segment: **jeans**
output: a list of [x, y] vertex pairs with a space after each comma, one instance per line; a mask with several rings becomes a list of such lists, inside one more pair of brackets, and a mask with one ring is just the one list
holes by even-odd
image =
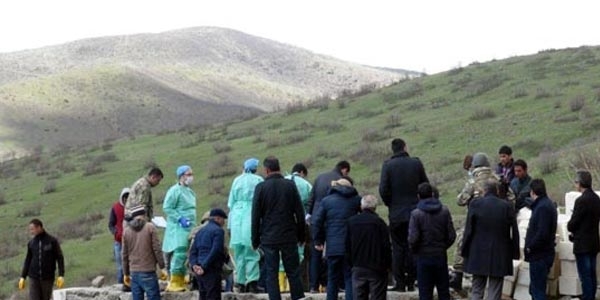
[[148, 300], [161, 300], [157, 276], [155, 271], [150, 272], [131, 272], [131, 284], [132, 300], [144, 300], [144, 291]]
[[353, 297], [357, 300], [386, 300], [387, 278], [387, 271], [376, 271], [371, 269], [359, 267], [352, 267], [352, 291]]
[[409, 222], [390, 223], [390, 232], [392, 243], [392, 261], [393, 263], [392, 270], [395, 281], [395, 285], [401, 287], [413, 287], [416, 276], [416, 269], [408, 244], [408, 230]]
[[530, 282], [529, 291], [531, 296], [533, 300], [547, 300], [546, 294], [547, 278], [549, 271], [552, 266], [554, 259], [554, 252], [545, 257], [535, 260], [529, 261], [530, 277]]
[[52, 295], [53, 285], [54, 279], [43, 279], [29, 278], [29, 285], [30, 283], [29, 292], [29, 299], [36, 300], [49, 300]]
[[597, 253], [584, 253], [580, 254], [575, 254], [578, 273], [582, 286], [582, 295], [581, 300], [593, 300], [595, 299], [597, 283], [596, 272], [596, 257]]
[[450, 300], [449, 285], [449, 280], [446, 254], [442, 256], [430, 256], [432, 257], [423, 256], [417, 258], [417, 268], [419, 299], [422, 300], [432, 300], [434, 287], [438, 290], [438, 300]]
[[290, 286], [291, 299], [296, 300], [304, 297], [303, 287], [300, 276], [299, 259], [298, 249], [296, 243], [285, 243], [287, 244], [263, 245], [261, 246], [264, 252], [266, 272], [266, 286], [268, 295], [270, 300], [281, 300], [281, 295], [278, 282], [279, 263], [281, 258]]
[[352, 275], [351, 270], [349, 266], [345, 261], [345, 256], [328, 256], [327, 260], [328, 268], [327, 298], [327, 300], [337, 300], [338, 298], [339, 284], [343, 278], [345, 293], [345, 300], [352, 300]]
[[204, 274], [200, 276], [196, 275], [196, 279], [198, 284], [199, 292], [199, 300], [221, 300], [221, 272], [218, 270], [205, 270]]
[[116, 275], [117, 281], [117, 283], [122, 284], [124, 275], [123, 276], [122, 259], [121, 255], [122, 247], [121, 243], [115, 241], [114, 244], [114, 255], [117, 271]]

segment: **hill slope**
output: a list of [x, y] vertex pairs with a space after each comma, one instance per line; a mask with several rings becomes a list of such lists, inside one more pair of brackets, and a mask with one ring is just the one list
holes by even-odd
[[[0, 229], [4, 234], [0, 237], [2, 276], [11, 280], [3, 282], [0, 294], [6, 297], [14, 292], [27, 236], [25, 229], [30, 218], [39, 217], [45, 221], [49, 231], [62, 239], [67, 257], [67, 286], [86, 285], [92, 277], [100, 273], [114, 281], [111, 257], [112, 239], [106, 227], [108, 209], [124, 186], [128, 186], [154, 164], [160, 165], [167, 177], [154, 191], [156, 214], [162, 214], [161, 205], [165, 192], [175, 182], [174, 169], [185, 162], [193, 167], [196, 181], [193, 187], [197, 194], [198, 214], [214, 206], [226, 207], [229, 186], [242, 167], [242, 161], [251, 156], [262, 159], [268, 155], [278, 155], [283, 170], [289, 170], [295, 162], [302, 161], [308, 166], [311, 181], [321, 172], [330, 170], [338, 160], [347, 159], [353, 164], [351, 173], [361, 194], [377, 193], [381, 162], [390, 155], [390, 139], [400, 136], [407, 141], [410, 154], [422, 160], [430, 180], [440, 188], [442, 201], [450, 207], [456, 224], [462, 222], [464, 209], [456, 206], [454, 199], [464, 183], [466, 175], [462, 167], [462, 159], [465, 154], [483, 151], [494, 161], [499, 147], [504, 144], [513, 146], [514, 157], [527, 160], [532, 177], [544, 177], [551, 198], [561, 203], [565, 192], [572, 189], [572, 175], [576, 168], [586, 167], [592, 171], [596, 181], [600, 173], [600, 78], [600, 47], [581, 47], [472, 65], [444, 73], [411, 80], [358, 97], [289, 107], [284, 111], [262, 115], [254, 119], [172, 134], [139, 136], [89, 148], [69, 149], [47, 153], [41, 151], [30, 157], [3, 163], [0, 169]], [[385, 217], [388, 209], [381, 207], [377, 211]]]
[[54, 146], [66, 143], [87, 143], [142, 133], [153, 133], [177, 130], [187, 124], [195, 126], [253, 116], [262, 111], [271, 111], [297, 101], [303, 102], [320, 97], [332, 97], [348, 91], [357, 91], [366, 86], [379, 88], [415, 74], [368, 67], [346, 62], [266, 39], [223, 28], [199, 27], [154, 34], [144, 34], [87, 39], [55, 46], [4, 54], [0, 54], [0, 124], [1, 148], [18, 150], [42, 144]]

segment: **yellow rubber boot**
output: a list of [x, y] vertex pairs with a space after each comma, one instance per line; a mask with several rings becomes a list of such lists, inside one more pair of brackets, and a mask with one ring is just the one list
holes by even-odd
[[174, 292], [181, 292], [186, 290], [186, 287], [184, 281], [184, 277], [183, 275], [179, 275], [171, 274], [171, 279], [167, 287], [166, 287], [165, 291]]
[[278, 280], [280, 292], [286, 292], [286, 286], [287, 281], [285, 272], [279, 272], [278, 275]]

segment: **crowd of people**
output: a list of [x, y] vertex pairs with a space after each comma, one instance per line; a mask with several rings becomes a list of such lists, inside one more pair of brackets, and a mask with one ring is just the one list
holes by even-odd
[[[283, 174], [278, 158], [270, 156], [261, 162], [253, 157], [242, 163], [242, 173], [233, 180], [226, 208], [213, 208], [198, 220], [196, 213], [196, 195], [191, 187], [194, 179], [191, 165], [176, 167], [177, 182], [167, 190], [163, 205], [167, 223], [162, 244], [153, 220], [152, 188], [160, 183], [164, 176], [160, 169], [154, 168], [128, 188], [123, 189], [110, 211], [109, 228], [114, 237], [114, 253], [117, 266], [117, 279], [125, 291], [131, 291], [133, 299], [160, 299], [158, 279], [169, 281], [165, 291], [178, 292], [194, 287], [198, 289], [201, 300], [221, 299], [221, 292], [267, 293], [270, 299], [281, 299], [281, 292], [289, 292], [292, 300], [304, 298], [306, 293], [326, 292], [328, 300], [338, 299], [338, 292], [344, 291], [345, 299], [385, 299], [388, 291], [403, 292], [418, 290], [419, 299], [433, 299], [434, 288], [440, 300], [452, 299], [451, 292], [473, 299], [501, 299], [504, 276], [513, 275], [512, 259], [520, 259], [519, 237], [516, 216], [520, 209], [530, 209], [532, 214], [524, 241], [524, 258], [530, 265], [530, 294], [534, 300], [546, 299], [546, 278], [554, 261], [557, 220], [557, 204], [548, 197], [544, 180], [528, 176], [528, 164], [522, 159], [513, 160], [510, 146], [501, 146], [498, 152], [499, 164], [492, 169], [488, 155], [480, 152], [464, 157], [466, 184], [457, 197], [457, 204], [467, 208], [466, 223], [456, 230], [449, 208], [441, 202], [437, 188], [429, 182], [423, 163], [418, 158], [410, 156], [404, 139], [394, 139], [391, 143], [392, 156], [382, 164], [379, 188], [380, 201], [389, 209], [387, 224], [376, 212], [379, 200], [375, 195], [360, 195], [350, 175], [351, 165], [346, 161], [339, 161], [332, 170], [318, 175], [312, 184], [307, 180], [308, 170], [302, 163], [294, 164], [290, 174]], [[571, 233], [584, 300], [596, 298], [596, 256], [600, 249], [598, 227], [600, 220], [600, 199], [593, 190], [591, 172], [581, 170], [576, 173], [575, 188], [582, 193], [576, 201], [568, 229]], [[56, 285], [60, 288], [64, 283], [64, 261], [59, 243], [44, 231], [41, 221], [34, 218], [29, 225], [33, 238], [30, 242], [18, 288], [25, 289], [25, 278], [30, 277], [30, 299], [49, 299], [57, 266], [59, 270]], [[470, 296], [463, 287], [463, 273], [473, 274]], [[447, 252], [456, 243], [453, 267], [449, 273]]]

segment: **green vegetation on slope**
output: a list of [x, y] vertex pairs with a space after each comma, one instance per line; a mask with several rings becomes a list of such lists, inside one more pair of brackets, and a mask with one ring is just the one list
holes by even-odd
[[[592, 169], [596, 181], [600, 172], [598, 133], [600, 126], [600, 48], [583, 47], [479, 64], [405, 82], [361, 96], [337, 100], [291, 105], [281, 112], [259, 116], [250, 120], [155, 136], [143, 136], [77, 149], [64, 147], [59, 150], [39, 149], [30, 157], [4, 163], [0, 170], [0, 213], [2, 278], [6, 278], [0, 296], [6, 297], [15, 291], [27, 239], [26, 224], [34, 215], [45, 221], [49, 232], [62, 237], [67, 258], [67, 286], [84, 285], [95, 275], [102, 274], [114, 280], [112, 257], [112, 239], [107, 228], [107, 214], [122, 187], [130, 185], [152, 165], [160, 165], [167, 177], [154, 191], [158, 215], [162, 214], [161, 201], [168, 187], [175, 182], [174, 169], [182, 163], [191, 164], [197, 179], [194, 188], [198, 196], [198, 214], [214, 206], [225, 207], [230, 183], [240, 171], [245, 158], [252, 156], [262, 159], [268, 155], [279, 156], [283, 170], [289, 170], [295, 162], [302, 161], [308, 166], [311, 181], [319, 173], [331, 169], [338, 160], [347, 159], [352, 163], [352, 174], [360, 193], [377, 193], [381, 162], [390, 155], [389, 142], [393, 137], [402, 137], [408, 142], [410, 154], [422, 160], [431, 181], [439, 187], [442, 199], [450, 208], [459, 223], [464, 210], [456, 206], [454, 198], [464, 184], [463, 155], [480, 151], [487, 152], [494, 161], [498, 148], [504, 144], [512, 145], [515, 158], [523, 158], [529, 163], [531, 175], [546, 179], [551, 198], [561, 202], [565, 192], [572, 188], [570, 176], [577, 167]], [[387, 209], [381, 207], [378, 212], [387, 216]]]

